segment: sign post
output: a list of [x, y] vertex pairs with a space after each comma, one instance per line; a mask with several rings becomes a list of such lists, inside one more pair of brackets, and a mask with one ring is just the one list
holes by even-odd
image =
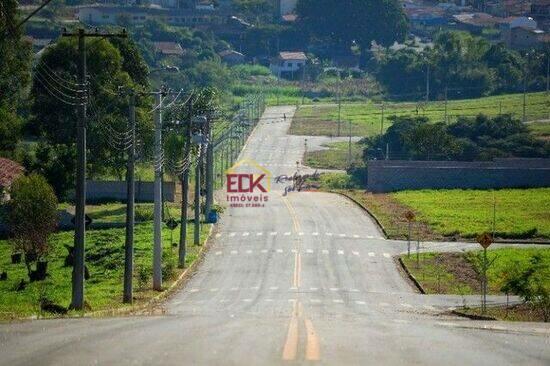
[[491, 245], [493, 241], [491, 236], [487, 233], [483, 233], [477, 237], [477, 241], [483, 248], [483, 253], [482, 270], [483, 274], [482, 279], [482, 307], [481, 305], [482, 314], [485, 314], [486, 310], [487, 283], [487, 270], [489, 265], [487, 257], [487, 248]]

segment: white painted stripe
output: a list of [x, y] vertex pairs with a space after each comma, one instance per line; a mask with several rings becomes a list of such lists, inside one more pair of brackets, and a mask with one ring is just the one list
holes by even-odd
[[274, 300], [270, 298], [268, 298], [264, 300], [267, 302], [273, 302]]
[[273, 236], [277, 235], [277, 232], [271, 232], [270, 235]]
[[317, 236], [320, 234], [318, 232], [314, 232], [313, 231], [312, 236]]
[[354, 234], [356, 235], [353, 235], [354, 238], [358, 238], [361, 236]]
[[297, 253], [297, 250], [296, 249], [292, 249], [291, 252], [295, 254]]
[[199, 289], [195, 288], [191, 289], [190, 288], [189, 292], [194, 293], [199, 291]]
[[275, 250], [278, 252], [276, 253], [283, 253], [283, 251], [284, 250], [280, 249]]
[[392, 256], [388, 253], [383, 253], [383, 256], [387, 258], [390, 258]]
[[357, 289], [350, 289], [350, 292], [359, 292], [359, 290]]
[[232, 291], [237, 291], [240, 289], [237, 287], [233, 287], [229, 290]]
[[218, 288], [212, 288], [211, 287], [210, 292], [217, 292], [218, 290]]
[[333, 234], [328, 232], [324, 234], [327, 236], [332, 236]]
[[342, 237], [346, 237], [348, 235], [344, 234], [341, 234], [338, 236]]
[[303, 232], [299, 232], [298, 234], [299, 236], [303, 236], [305, 234]]
[[384, 306], [385, 307], [390, 306], [390, 304], [384, 302], [380, 302], [379, 304], [380, 306]]
[[367, 304], [363, 301], [355, 301], [356, 304], [360, 305], [364, 305]]
[[246, 254], [252, 254], [252, 250], [246, 250]]
[[258, 286], [254, 286], [249, 289], [251, 290], [259, 290], [260, 287]]
[[330, 288], [330, 291], [337, 291], [340, 289], [338, 288]]
[[368, 256], [373, 257], [375, 256], [375, 253], [374, 252], [370, 252], [369, 251]]
[[311, 254], [313, 253], [313, 250], [312, 249], [308, 249], [307, 248], [306, 253]]
[[316, 287], [310, 287], [310, 291], [316, 291], [319, 289]]
[[290, 236], [291, 234], [291, 232], [285, 232], [284, 235], [286, 236]]
[[291, 291], [295, 291], [299, 288], [295, 287], [290, 287], [289, 290]]
[[262, 248], [261, 253], [266, 253], [269, 251], [267, 249], [263, 249]]
[[343, 303], [343, 300], [341, 299], [333, 299], [333, 302], [336, 303]]
[[234, 255], [238, 254], [238, 251], [234, 250], [233, 251], [232, 249], [231, 254]]
[[220, 251], [218, 251], [214, 254], [216, 255], [220, 255], [223, 253]]
[[371, 235], [367, 235], [368, 240], [369, 239], [373, 239], [375, 237]]
[[322, 301], [319, 299], [310, 299], [310, 302], [315, 303], [319, 303]]
[[229, 234], [229, 237], [233, 237], [237, 234], [233, 232]]
[[257, 232], [256, 236], [257, 235], [258, 236], [262, 236], [263, 234], [263, 232]]
[[270, 286], [270, 290], [277, 290], [280, 288], [276, 286], [272, 286], [271, 288]]
[[437, 310], [434, 306], [428, 305], [424, 305], [424, 308], [428, 310], [435, 311]]
[[338, 252], [338, 255], [343, 255], [344, 253], [344, 251], [342, 250], [338, 250], [337, 254]]
[[354, 254], [352, 255], [359, 256], [359, 252], [357, 251], [353, 251], [352, 253]]
[[243, 232], [242, 236], [244, 237], [249, 236], [249, 232]]
[[253, 300], [249, 298], [246, 299], [243, 299], [243, 302], [250, 302]]
[[329, 254], [329, 251], [325, 249], [323, 249], [322, 252], [324, 254]]

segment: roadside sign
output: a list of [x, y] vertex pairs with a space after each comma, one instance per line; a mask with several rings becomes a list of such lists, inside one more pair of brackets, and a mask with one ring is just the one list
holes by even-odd
[[170, 219], [166, 221], [166, 225], [170, 230], [174, 230], [178, 226], [178, 222], [175, 219], [171, 218]]
[[491, 237], [488, 233], [485, 233], [478, 236], [477, 241], [484, 249], [486, 249], [491, 245], [493, 241]]

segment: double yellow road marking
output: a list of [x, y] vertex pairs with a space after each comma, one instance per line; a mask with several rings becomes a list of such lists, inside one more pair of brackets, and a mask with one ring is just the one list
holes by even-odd
[[[303, 320], [306, 332], [306, 340], [305, 359], [309, 361], [316, 361], [320, 360], [320, 345], [319, 338], [316, 332], [312, 320], [304, 316], [302, 303], [298, 300], [293, 302], [293, 308], [291, 318], [289, 322], [286, 339], [283, 350], [282, 357], [283, 361], [293, 361], [297, 359], [299, 340], [299, 328], [300, 320]], [[301, 256], [298, 250], [296, 250], [294, 264], [294, 270], [292, 283], [294, 288], [299, 288], [301, 285]], [[293, 222], [294, 228], [296, 232], [301, 232], [300, 226], [296, 212], [292, 206], [288, 201], [286, 197], [282, 196], [282, 199], [288, 209]]]

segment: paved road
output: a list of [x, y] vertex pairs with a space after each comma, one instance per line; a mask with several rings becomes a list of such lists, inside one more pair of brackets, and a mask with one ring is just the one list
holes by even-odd
[[[165, 304], [166, 315], [105, 319], [69, 319], [27, 322], [0, 326], [0, 365], [50, 364], [61, 365], [77, 364], [256, 365], [270, 364], [385, 365], [421, 364], [434, 365], [548, 365], [550, 361], [550, 328], [544, 324], [473, 322], [446, 315], [449, 307], [461, 305], [464, 299], [456, 296], [423, 296], [415, 293], [397, 270], [392, 256], [404, 251], [406, 243], [384, 240], [377, 227], [363, 212], [345, 198], [327, 193], [299, 192], [284, 193], [286, 183], [278, 184], [273, 180], [266, 207], [228, 209], [223, 216], [209, 253], [196, 274], [185, 287]], [[265, 119], [253, 133], [242, 155], [242, 159], [253, 159], [275, 176], [294, 173], [303, 152], [303, 137], [286, 136], [288, 122], [281, 119], [283, 112], [289, 117], [294, 113], [290, 106], [267, 109]], [[309, 172], [307, 168], [299, 166], [300, 172]], [[245, 171], [251, 167], [240, 166], [239, 170]]]

